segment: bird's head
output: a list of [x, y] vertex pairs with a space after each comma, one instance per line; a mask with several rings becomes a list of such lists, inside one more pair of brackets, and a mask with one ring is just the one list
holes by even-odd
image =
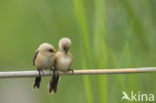
[[38, 51], [41, 53], [43, 54], [41, 55], [52, 56], [54, 55], [56, 51], [52, 45], [47, 43], [43, 43], [39, 46]]
[[70, 48], [71, 44], [71, 40], [68, 38], [64, 38], [66, 37], [62, 38], [61, 38], [59, 42], [59, 49], [64, 51], [67, 52], [68, 52], [68, 51]]

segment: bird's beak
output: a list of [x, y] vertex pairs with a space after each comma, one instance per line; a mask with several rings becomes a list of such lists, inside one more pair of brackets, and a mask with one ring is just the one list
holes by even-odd
[[54, 50], [55, 53], [58, 51]]

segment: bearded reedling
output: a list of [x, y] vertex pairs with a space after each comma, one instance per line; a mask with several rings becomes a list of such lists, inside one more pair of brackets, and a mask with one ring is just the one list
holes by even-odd
[[33, 86], [34, 90], [35, 88], [39, 89], [41, 80], [41, 75], [40, 77], [41, 73], [40, 72], [43, 70], [48, 69], [52, 69], [53, 65], [54, 65], [55, 57], [55, 53], [56, 51], [52, 45], [47, 43], [42, 43], [37, 50], [33, 59], [33, 64], [37, 69], [39, 71], [39, 76], [35, 77], [35, 80]]
[[[71, 53], [69, 51], [71, 44], [71, 40], [68, 38], [61, 38], [59, 42], [59, 50], [56, 54], [55, 57], [54, 70], [59, 71], [61, 71], [66, 72], [71, 70], [70, 67], [72, 65], [73, 61], [73, 57]], [[49, 84], [49, 93], [51, 92], [56, 93], [57, 89], [58, 82], [60, 77], [60, 75], [56, 74], [54, 74]]]

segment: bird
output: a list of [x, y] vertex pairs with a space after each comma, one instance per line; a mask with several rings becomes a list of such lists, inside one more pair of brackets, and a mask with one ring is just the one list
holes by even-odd
[[35, 80], [33, 86], [34, 90], [35, 88], [39, 89], [41, 80], [41, 74], [40, 72], [47, 69], [52, 69], [53, 65], [54, 65], [55, 57], [56, 50], [54, 49], [56, 48], [52, 47], [54, 46], [48, 43], [42, 43], [38, 48], [36, 51], [35, 56], [33, 58], [33, 66], [35, 66], [39, 72], [39, 76], [35, 77]]
[[[71, 53], [69, 51], [71, 44], [71, 40], [68, 38], [64, 37], [60, 39], [59, 42], [59, 46], [58, 44], [59, 49], [55, 56], [54, 70], [59, 71], [65, 72], [69, 71], [73, 71], [74, 70], [70, 69], [71, 64], [72, 66], [73, 61], [73, 57]], [[57, 87], [60, 76], [59, 74], [54, 74], [50, 82], [49, 83], [49, 93], [51, 93], [51, 92], [55, 94], [57, 90]]]

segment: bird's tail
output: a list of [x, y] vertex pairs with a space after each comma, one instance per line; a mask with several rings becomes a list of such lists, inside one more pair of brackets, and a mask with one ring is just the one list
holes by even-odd
[[50, 92], [56, 93], [57, 89], [58, 82], [60, 77], [59, 75], [53, 75], [51, 80], [49, 84], [49, 93], [52, 93]]
[[35, 88], [39, 89], [41, 80], [41, 78], [42, 77], [39, 76], [35, 77], [35, 80], [33, 86], [34, 90]]

